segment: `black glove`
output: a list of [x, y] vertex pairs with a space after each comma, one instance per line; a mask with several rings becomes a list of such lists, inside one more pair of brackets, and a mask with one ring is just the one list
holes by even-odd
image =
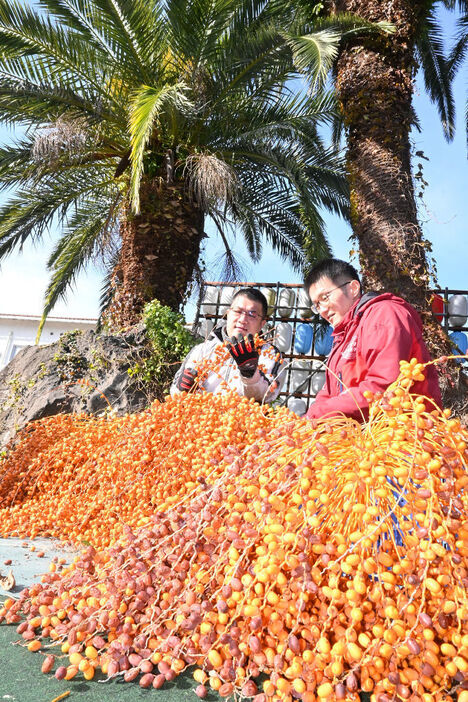
[[231, 341], [227, 345], [227, 349], [238, 365], [241, 375], [247, 378], [253, 377], [257, 368], [259, 356], [254, 344], [254, 339], [252, 334], [250, 334], [246, 337], [232, 337]]
[[177, 388], [181, 391], [188, 392], [192, 387], [196, 381], [197, 373], [195, 370], [185, 368], [183, 371], [177, 382]]

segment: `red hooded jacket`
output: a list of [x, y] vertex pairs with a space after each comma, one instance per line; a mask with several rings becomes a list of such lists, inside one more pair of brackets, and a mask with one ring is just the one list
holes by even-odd
[[[423, 338], [421, 318], [414, 308], [402, 299], [390, 293], [367, 293], [360, 298], [333, 331], [333, 346], [328, 360], [325, 386], [317, 395], [316, 399], [307, 412], [308, 418], [315, 418], [343, 413], [360, 421], [368, 418], [368, 403], [363, 394], [366, 390], [374, 393], [383, 392], [399, 376], [399, 361], [414, 358], [423, 363], [431, 359]], [[425, 370], [426, 379], [413, 385], [410, 392], [432, 398], [437, 405], [442, 406], [437, 371], [431, 364]]]

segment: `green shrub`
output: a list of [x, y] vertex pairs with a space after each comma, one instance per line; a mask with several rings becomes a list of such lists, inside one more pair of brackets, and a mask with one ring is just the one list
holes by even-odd
[[195, 344], [196, 342], [193, 336], [184, 326], [184, 320], [182, 315], [163, 305], [157, 299], [145, 305], [143, 313], [143, 320], [151, 348], [150, 356], [138, 363], [129, 370], [129, 374], [137, 377], [145, 384], [157, 384], [163, 394], [168, 392], [173, 377], [180, 363]]

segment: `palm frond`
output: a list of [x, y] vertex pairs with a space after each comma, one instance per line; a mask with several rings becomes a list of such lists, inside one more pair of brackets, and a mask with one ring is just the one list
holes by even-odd
[[106, 121], [118, 125], [120, 120], [124, 123], [125, 117], [125, 112], [109, 110], [109, 104], [104, 102], [99, 94], [94, 92], [87, 93], [83, 91], [79, 94], [69, 88], [50, 85], [48, 82], [32, 83], [10, 73], [3, 72], [3, 76], [0, 72], [0, 120], [11, 124], [20, 122], [27, 125], [41, 125], [52, 121], [62, 115], [65, 111], [86, 116], [91, 121], [97, 122]]
[[453, 80], [458, 72], [466, 56], [468, 45], [468, 16], [459, 19], [458, 38], [450, 53], [448, 60], [449, 72], [449, 77]]
[[45, 322], [48, 315], [59, 299], [63, 298], [72, 285], [80, 271], [84, 268], [87, 262], [91, 259], [104, 224], [102, 207], [98, 205], [88, 202], [85, 209], [77, 213], [70, 224], [70, 227], [61, 238], [51, 255], [48, 262], [48, 267], [52, 272], [52, 276], [46, 290], [44, 306], [36, 338], [39, 339]]
[[94, 0], [94, 5], [101, 11], [101, 21], [108, 37], [115, 47], [116, 57], [132, 64], [132, 74], [141, 83], [149, 82], [152, 78], [148, 62], [148, 39], [154, 31], [154, 40], [158, 39], [160, 35], [156, 28], [159, 15], [156, 3], [146, 3], [142, 0]]
[[188, 97], [188, 88], [183, 82], [175, 85], [167, 85], [159, 89], [148, 86], [142, 86], [135, 94], [130, 106], [129, 117], [129, 129], [132, 143], [131, 152], [132, 170], [131, 175], [130, 196], [134, 212], [139, 213], [139, 191], [143, 167], [143, 158], [146, 146], [152, 137], [158, 140], [158, 119], [163, 111], [167, 109], [177, 111], [188, 112], [194, 108]]
[[[294, 231], [291, 226], [291, 221], [285, 212], [274, 208], [260, 209], [244, 201], [238, 208], [237, 219], [247, 242], [252, 241], [266, 239], [274, 251], [277, 251], [283, 260], [288, 260], [296, 271], [301, 272], [305, 262], [304, 248], [298, 240], [303, 241], [305, 231], [298, 225]], [[255, 261], [261, 254], [261, 249], [258, 245], [255, 251], [250, 252]], [[300, 233], [300, 237], [294, 235]]]
[[224, 41], [229, 35], [229, 29], [239, 5], [238, 0], [195, 0], [191, 2], [184, 0], [167, 0], [167, 15], [170, 34], [170, 42], [175, 52], [177, 59], [182, 62], [189, 60], [193, 70], [212, 62], [220, 51]]
[[[228, 126], [220, 121], [214, 124], [212, 120], [206, 124], [207, 133], [205, 139], [216, 137], [213, 143], [213, 148], [219, 147], [223, 148], [230, 144], [234, 150], [239, 137], [243, 142], [250, 140], [252, 144], [256, 142], [283, 140], [295, 140], [307, 137], [311, 143], [319, 143], [318, 126], [332, 123], [337, 114], [338, 110], [334, 93], [327, 92], [311, 96], [297, 94], [281, 96], [271, 104], [260, 100], [255, 102], [256, 110], [252, 104], [247, 102], [236, 111]], [[262, 110], [257, 109], [262, 103]]]
[[[383, 21], [374, 22], [367, 20], [359, 15], [349, 12], [340, 12], [336, 14], [309, 14], [310, 4], [307, 0], [297, 0], [298, 4], [302, 6], [304, 14], [297, 19], [299, 23], [304, 22], [304, 16], [307, 18], [309, 26], [316, 32], [328, 31], [341, 33], [344, 43], [349, 39], [358, 36], [385, 34], [390, 35], [395, 32], [395, 27], [391, 22]], [[294, 20], [291, 26], [294, 27]]]
[[423, 73], [425, 85], [430, 98], [437, 106], [442, 122], [445, 136], [448, 141], [453, 138], [455, 126], [455, 111], [450, 78], [451, 67], [444, 54], [442, 30], [431, 11], [426, 18], [421, 30], [418, 35], [417, 49]]
[[299, 72], [307, 74], [312, 87], [312, 93], [325, 84], [326, 79], [338, 55], [338, 49], [341, 38], [341, 34], [335, 30], [329, 29], [301, 36], [283, 35], [286, 41], [291, 48], [295, 66]]
[[32, 187], [19, 190], [0, 210], [0, 258], [11, 253], [17, 247], [21, 248], [27, 240], [38, 241], [48, 232], [55, 221], [63, 225], [69, 212], [78, 206], [80, 199], [97, 192], [101, 194], [99, 200], [101, 207], [107, 208], [104, 203], [110, 203], [115, 195], [115, 184], [111, 182], [104, 182], [98, 179], [98, 175], [88, 171], [84, 173], [79, 173], [72, 179], [68, 173], [63, 177], [58, 174], [42, 180], [40, 188]]
[[23, 185], [29, 181], [35, 166], [31, 157], [31, 140], [22, 139], [0, 148], [0, 190], [14, 186]]
[[[98, 94], [105, 92], [107, 87], [103, 81], [102, 66], [108, 64], [101, 55], [98, 61], [95, 47], [82, 37], [74, 34], [71, 42], [67, 32], [58, 25], [27, 8], [23, 8], [18, 5], [0, 0], [0, 47], [2, 54], [2, 62], [22, 59], [21, 64], [25, 73], [23, 78], [33, 83], [39, 75], [48, 75], [50, 84], [54, 80], [61, 85], [69, 87], [83, 84], [91, 87]], [[27, 60], [29, 56], [34, 56], [34, 61]]]
[[[90, 43], [101, 53], [108, 56], [109, 62], [120, 63], [120, 68], [125, 71], [127, 59], [133, 70], [138, 66], [141, 81], [147, 80], [155, 48], [161, 40], [163, 25], [161, 21], [162, 13], [162, 3], [137, 0], [127, 7], [112, 3], [97, 3], [92, 0], [39, 0], [40, 7], [57, 18], [64, 25], [86, 39]], [[138, 61], [135, 65], [135, 53]]]
[[212, 72], [213, 80], [208, 82], [206, 87], [210, 92], [210, 110], [215, 113], [229, 98], [240, 102], [244, 99], [250, 100], [271, 95], [272, 103], [281, 93], [287, 79], [292, 77], [296, 72], [291, 62], [291, 52], [274, 25], [267, 25], [259, 28], [255, 33], [247, 31], [239, 35], [231, 36], [227, 41], [229, 50], [219, 57]]
[[444, 7], [449, 10], [453, 10], [457, 8], [460, 12], [464, 12], [468, 11], [468, 4], [467, 0], [442, 0]]
[[220, 264], [221, 264], [220, 274], [216, 278], [227, 282], [232, 281], [241, 280], [243, 275], [243, 269], [238, 256], [232, 247], [224, 230], [223, 224], [226, 225], [225, 218], [220, 219], [213, 213], [211, 218], [215, 224], [224, 247], [224, 253], [215, 263], [215, 267]]

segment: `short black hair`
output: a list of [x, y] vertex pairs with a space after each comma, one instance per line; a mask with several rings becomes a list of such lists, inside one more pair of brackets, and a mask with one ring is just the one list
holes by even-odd
[[304, 285], [305, 290], [308, 292], [311, 285], [315, 284], [323, 277], [327, 277], [337, 285], [346, 280], [357, 280], [361, 286], [361, 282], [359, 276], [355, 268], [347, 262], [336, 258], [327, 258], [321, 260], [311, 268], [305, 276]]
[[242, 295], [246, 296], [250, 300], [262, 304], [263, 316], [266, 319], [268, 310], [268, 304], [266, 299], [262, 292], [255, 288], [242, 288], [235, 293], [232, 299], [232, 303], [238, 296]]

